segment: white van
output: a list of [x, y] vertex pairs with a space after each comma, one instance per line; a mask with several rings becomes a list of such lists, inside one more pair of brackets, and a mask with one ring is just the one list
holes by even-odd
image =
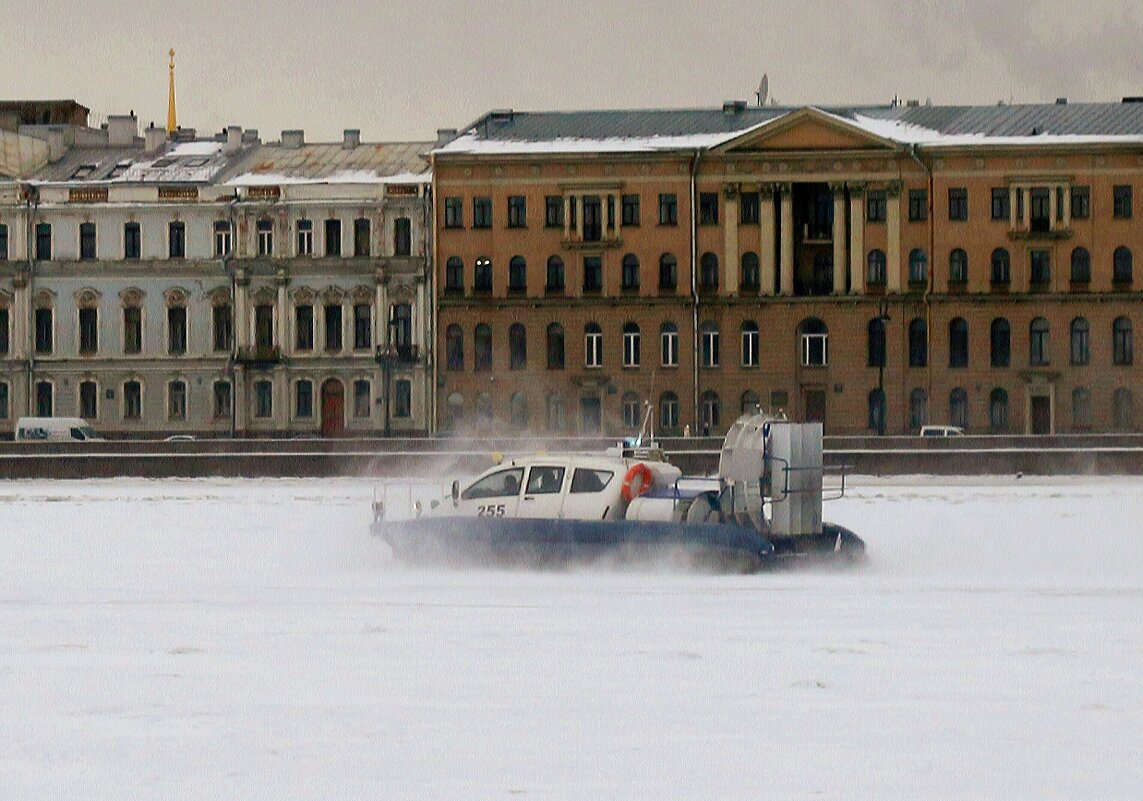
[[80, 418], [56, 417], [24, 417], [17, 421], [15, 432], [15, 441], [47, 442], [52, 441], [86, 441], [103, 439], [86, 421]]

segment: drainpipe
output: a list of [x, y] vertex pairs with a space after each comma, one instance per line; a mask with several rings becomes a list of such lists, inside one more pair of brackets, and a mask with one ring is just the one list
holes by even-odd
[[437, 398], [439, 375], [439, 368], [435, 354], [436, 341], [435, 336], [439, 323], [439, 312], [435, 284], [435, 266], [438, 262], [438, 247], [435, 235], [435, 222], [437, 218], [437, 194], [435, 190], [435, 157], [430, 151], [429, 158], [431, 181], [429, 188], [429, 203], [422, 202], [422, 214], [429, 216], [422, 228], [424, 235], [430, 238], [429, 247], [425, 249], [426, 259], [426, 303], [430, 304], [429, 328], [425, 351], [426, 365], [425, 370], [429, 378], [429, 386], [426, 394], [427, 412], [427, 435], [436, 435], [438, 428], [438, 419]]
[[934, 195], [935, 185], [931, 164], [927, 164], [919, 157], [917, 143], [912, 143], [909, 150], [910, 156], [926, 171], [928, 179], [928, 196], [927, 200], [929, 244], [928, 278], [923, 298], [925, 306], [926, 334], [926, 391], [931, 409], [933, 405], [932, 377], [933, 363], [933, 351], [931, 344], [933, 335], [932, 320], [932, 293], [935, 287], [935, 199]]
[[690, 284], [692, 311], [692, 370], [693, 374], [692, 391], [694, 433], [698, 434], [701, 430], [701, 411], [699, 407], [699, 301], [697, 277], [696, 273], [697, 267], [697, 173], [702, 153], [701, 149], [696, 149], [691, 161], [690, 178]]
[[34, 186], [25, 184], [23, 188], [25, 203], [26, 254], [28, 267], [28, 273], [26, 291], [26, 332], [25, 336], [27, 352], [26, 368], [27, 390], [26, 410], [29, 417], [37, 414], [34, 382], [35, 368], [35, 311], [34, 304], [35, 282], [35, 232], [39, 201], [38, 191]]
[[230, 279], [231, 315], [232, 334], [231, 351], [226, 369], [230, 379], [231, 397], [230, 424], [230, 438], [234, 439], [236, 435], [237, 391], [237, 379], [235, 366], [237, 354], [237, 331], [236, 278], [233, 264], [234, 254], [238, 244], [237, 210], [238, 197], [236, 188], [234, 197], [229, 201], [228, 215], [231, 231], [231, 247], [229, 252], [223, 255], [223, 267]]

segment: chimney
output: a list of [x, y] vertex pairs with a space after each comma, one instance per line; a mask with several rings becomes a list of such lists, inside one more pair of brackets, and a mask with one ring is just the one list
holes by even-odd
[[723, 111], [724, 115], [731, 116], [744, 112], [747, 106], [747, 102], [740, 100], [729, 100], [724, 102], [723, 107]]
[[242, 143], [256, 145], [261, 144], [261, 142], [258, 129], [246, 129], [242, 134]]
[[353, 149], [360, 145], [360, 129], [344, 129], [343, 145], [343, 149]]
[[436, 136], [436, 147], [442, 147], [450, 142], [458, 136], [458, 129], [452, 128], [443, 128], [441, 129], [437, 129]]
[[165, 129], [156, 127], [153, 123], [144, 131], [145, 149], [146, 153], [154, 153], [160, 150], [166, 142], [167, 138]]
[[295, 149], [301, 148], [304, 144], [304, 130], [300, 129], [292, 129], [288, 130], [283, 130], [281, 136], [281, 144], [282, 148]]
[[243, 132], [241, 126], [235, 125], [231, 125], [226, 128], [226, 141], [223, 149], [225, 153], [232, 153], [237, 151], [241, 148], [243, 139]]
[[920, 106], [919, 100], [915, 99], [907, 100], [906, 105], [909, 108], [915, 108]]
[[138, 119], [133, 113], [128, 115], [109, 115], [108, 120], [108, 145], [113, 146], [128, 146], [134, 143], [134, 139], [138, 136]]

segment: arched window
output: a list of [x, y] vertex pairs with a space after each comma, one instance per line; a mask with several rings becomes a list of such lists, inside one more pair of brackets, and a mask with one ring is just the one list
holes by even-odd
[[956, 368], [967, 367], [969, 358], [969, 338], [968, 325], [965, 319], [958, 317], [949, 322], [949, 368]]
[[515, 294], [522, 294], [526, 293], [527, 285], [527, 274], [526, 261], [523, 256], [518, 255], [512, 257], [509, 262], [509, 292]]
[[1090, 361], [1090, 326], [1085, 317], [1077, 317], [1072, 320], [1070, 328], [1070, 361], [1072, 365], [1087, 365]]
[[1121, 431], [1129, 431], [1134, 428], [1133, 409], [1133, 397], [1131, 391], [1125, 388], [1119, 388], [1113, 394], [1113, 411], [1114, 427]]
[[701, 366], [707, 368], [714, 368], [720, 365], [720, 337], [718, 325], [712, 321], [702, 323], [700, 336]]
[[546, 331], [546, 348], [548, 369], [560, 370], [564, 369], [565, 361], [564, 329], [559, 323], [550, 323]]
[[464, 412], [464, 402], [463, 395], [454, 392], [447, 397], [446, 428], [450, 430], [455, 430], [459, 427], [463, 420]]
[[448, 294], [459, 294], [463, 292], [464, 286], [464, 281], [463, 277], [464, 269], [463, 260], [459, 257], [454, 256], [448, 258], [446, 263], [445, 280], [445, 292]]
[[1070, 279], [1072, 283], [1086, 283], [1090, 282], [1091, 275], [1090, 256], [1089, 251], [1082, 246], [1074, 248], [1071, 254], [1071, 268]]
[[968, 396], [965, 389], [958, 387], [952, 390], [949, 397], [949, 421], [951, 425], [959, 427], [963, 429], [968, 427]]
[[629, 253], [622, 258], [622, 289], [628, 291], [634, 291], [639, 289], [640, 285], [640, 266], [638, 257], [635, 254]]
[[565, 278], [564, 263], [560, 256], [556, 255], [552, 255], [547, 262], [547, 271], [545, 291], [554, 293], [563, 291], [565, 287]]
[[992, 367], [1006, 367], [1010, 366], [1011, 336], [1010, 323], [1004, 318], [996, 318], [991, 322], [990, 333], [990, 363]]
[[678, 366], [679, 362], [679, 336], [677, 326], [671, 322], [666, 322], [661, 325], [660, 331], [661, 343], [661, 364], [665, 367], [671, 367]]
[[868, 396], [868, 429], [884, 435], [886, 423], [886, 414], [885, 393], [881, 388], [871, 390]]
[[885, 319], [880, 316], [870, 319], [867, 328], [867, 359], [869, 367], [886, 367], [886, 336]]
[[1113, 323], [1113, 364], [1119, 366], [1133, 365], [1133, 332], [1131, 320], [1122, 316], [1115, 319]]
[[1126, 284], [1131, 283], [1132, 279], [1133, 265], [1133, 259], [1132, 252], [1128, 247], [1120, 246], [1114, 251], [1113, 260], [1113, 281], [1116, 283]]
[[674, 430], [679, 428], [679, 400], [677, 395], [673, 392], [665, 392], [660, 396], [659, 405], [659, 425], [662, 430]]
[[741, 414], [754, 414], [760, 411], [760, 400], [758, 394], [750, 389], [741, 394]]
[[464, 371], [464, 339], [463, 330], [460, 325], [454, 323], [449, 325], [446, 330], [446, 366], [448, 371]]
[[759, 363], [759, 328], [757, 323], [752, 320], [745, 320], [741, 326], [741, 365], [748, 367], [756, 367]]
[[997, 248], [992, 252], [991, 259], [991, 280], [992, 284], [1003, 285], [1009, 284], [1011, 279], [1010, 260], [1009, 252], [1004, 248]]
[[509, 327], [510, 370], [521, 370], [526, 369], [527, 360], [526, 330], [524, 325], [520, 323], [514, 323]]
[[706, 252], [701, 256], [700, 263], [700, 289], [707, 292], [712, 292], [717, 291], [719, 284], [719, 265], [717, 256], [711, 252]]
[[909, 367], [927, 367], [927, 322], [922, 318], [914, 318], [910, 323], [908, 329], [909, 351]]
[[720, 400], [718, 394], [713, 391], [708, 391], [703, 393], [700, 400], [701, 410], [702, 432], [704, 436], [708, 436], [713, 432], [717, 432], [720, 425]]
[[1031, 366], [1045, 366], [1050, 364], [1049, 322], [1044, 318], [1038, 317], [1031, 322], [1029, 330], [1030, 340], [1029, 362]]
[[641, 414], [642, 408], [642, 403], [638, 394], [633, 392], [626, 392], [622, 398], [622, 404], [623, 424], [625, 428], [632, 429], [638, 429], [642, 422]]
[[921, 388], [914, 388], [910, 394], [910, 420], [909, 425], [911, 430], [918, 431], [921, 427], [927, 423], [927, 394], [925, 390]]
[[602, 367], [603, 338], [602, 330], [599, 324], [592, 322], [585, 325], [585, 367]]
[[512, 425], [518, 427], [527, 427], [529, 420], [527, 397], [526, 393], [520, 392], [512, 394], [510, 401], [510, 420]]
[[953, 284], [963, 284], [968, 282], [968, 256], [966, 250], [957, 248], [951, 251], [949, 259], [949, 282]]
[[1091, 398], [1090, 391], [1083, 387], [1079, 387], [1073, 390], [1072, 397], [1072, 406], [1073, 428], [1080, 430], [1090, 429], [1092, 422], [1092, 417]]
[[817, 318], [805, 318], [798, 327], [801, 348], [802, 367], [821, 367], [828, 366], [828, 330], [824, 322]]
[[633, 322], [624, 323], [623, 332], [623, 367], [638, 367], [640, 364], [640, 330], [638, 325]]
[[887, 258], [885, 252], [879, 249], [874, 249], [869, 252], [867, 259], [867, 284], [870, 286], [884, 286], [887, 281]]
[[909, 282], [913, 284], [923, 284], [928, 282], [928, 261], [927, 254], [923, 249], [915, 248], [909, 253]]
[[492, 367], [492, 332], [490, 326], [482, 323], [476, 326], [474, 334], [474, 371], [490, 371]]
[[752, 251], [748, 251], [741, 256], [741, 268], [740, 289], [745, 291], [756, 292], [760, 289], [760, 264], [758, 255]]
[[476, 399], [476, 420], [479, 425], [486, 426], [492, 422], [493, 418], [493, 409], [492, 398], [489, 393], [479, 393]]
[[492, 267], [491, 260], [486, 257], [481, 257], [476, 259], [474, 269], [474, 291], [479, 292], [491, 292], [493, 284]]
[[547, 396], [546, 405], [547, 427], [549, 431], [562, 431], [567, 429], [567, 418], [566, 405], [562, 396], [556, 394]]
[[989, 406], [990, 430], [994, 433], [1005, 433], [1009, 427], [1008, 404], [1008, 394], [1003, 388], [996, 388], [990, 393]]
[[677, 260], [673, 254], [669, 253], [665, 253], [661, 255], [659, 262], [659, 289], [662, 291], [672, 291], [676, 289], [678, 281]]

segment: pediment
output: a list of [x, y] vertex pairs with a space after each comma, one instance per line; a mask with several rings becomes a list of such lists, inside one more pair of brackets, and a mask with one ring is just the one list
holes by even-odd
[[727, 153], [736, 153], [814, 151], [897, 151], [901, 146], [892, 140], [881, 137], [866, 130], [842, 117], [811, 108], [793, 112], [768, 124], [747, 132], [720, 146], [717, 150]]

